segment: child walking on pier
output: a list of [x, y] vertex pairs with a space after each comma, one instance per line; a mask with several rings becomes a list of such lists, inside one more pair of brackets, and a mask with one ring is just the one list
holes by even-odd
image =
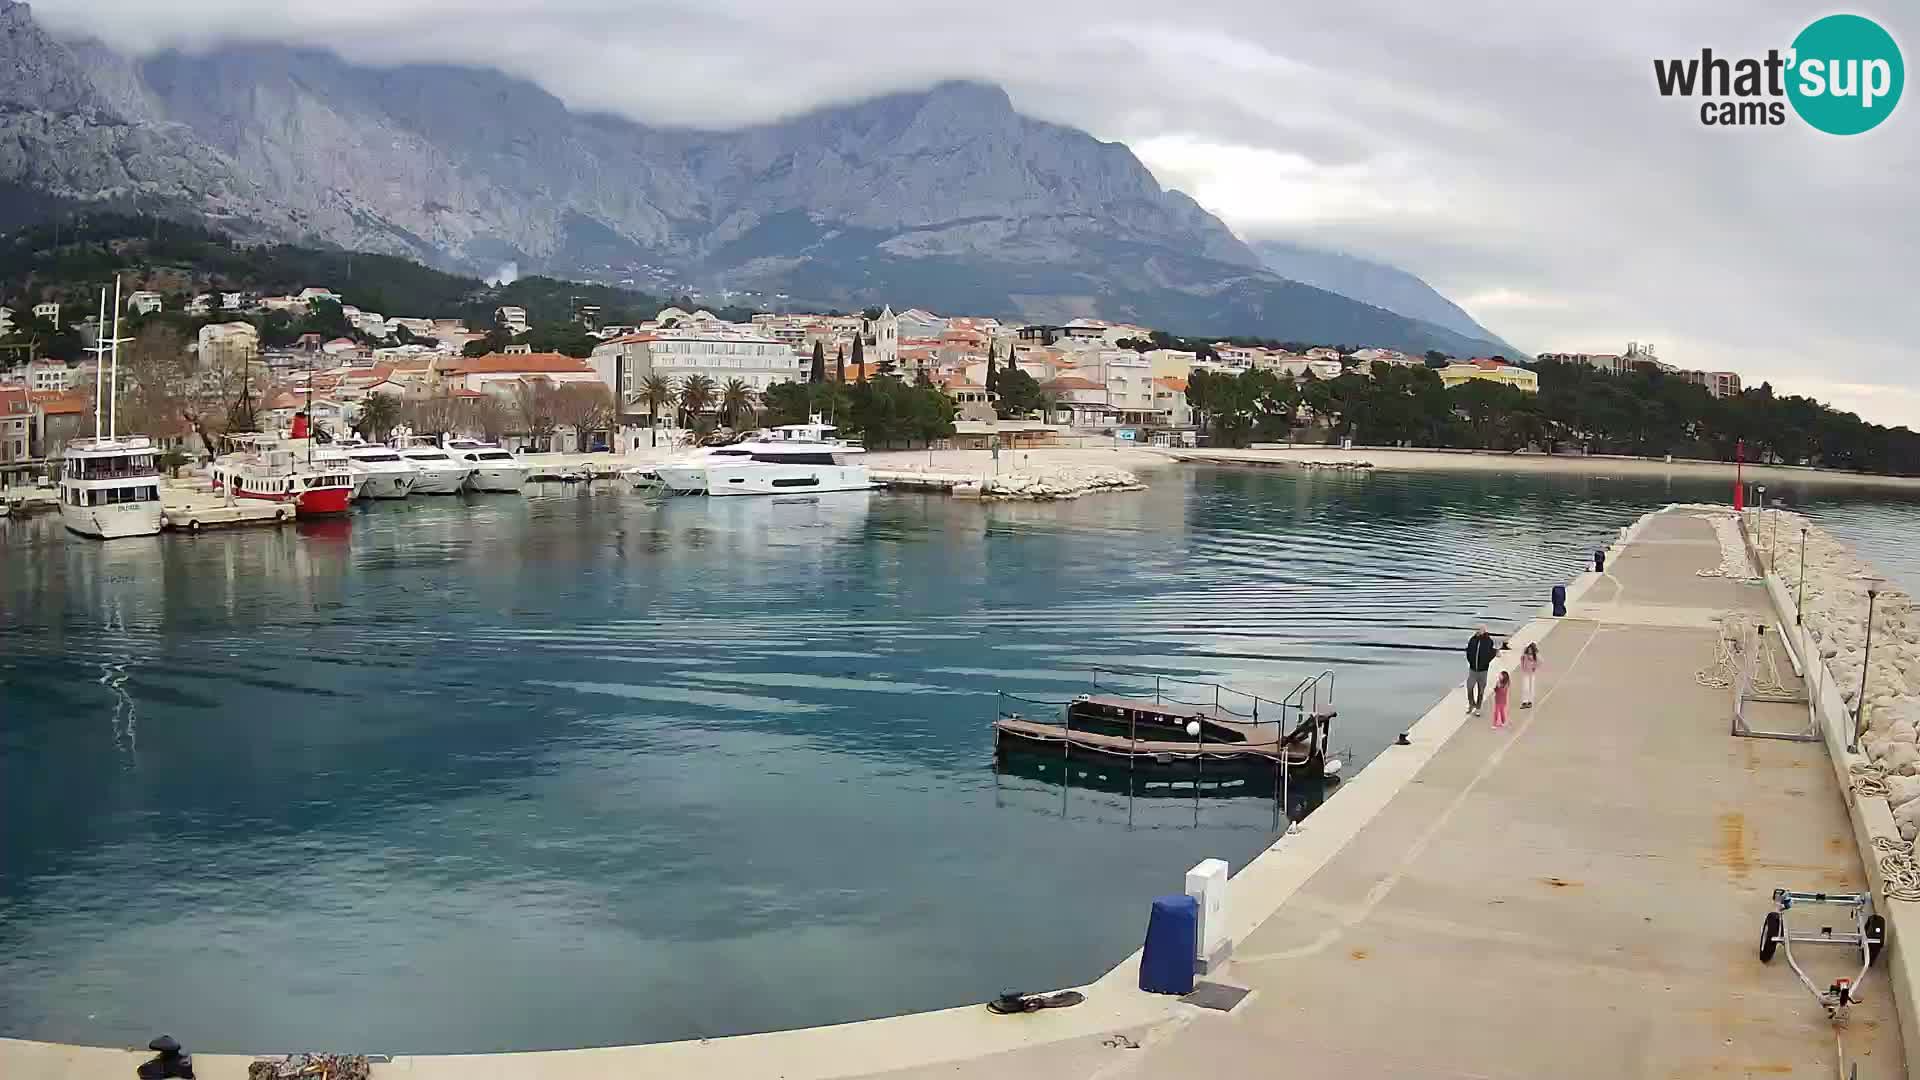
[[1508, 672], [1501, 671], [1493, 691], [1493, 704], [1492, 729], [1504, 729], [1507, 725], [1508, 701], [1511, 678]]
[[1540, 659], [1536, 643], [1529, 643], [1525, 648], [1519, 662], [1521, 674], [1521, 709], [1530, 709], [1534, 706], [1537, 675]]

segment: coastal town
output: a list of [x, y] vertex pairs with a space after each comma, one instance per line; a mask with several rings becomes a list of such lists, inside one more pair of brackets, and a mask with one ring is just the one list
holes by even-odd
[[[1182, 340], [1156, 328], [1085, 318], [1049, 325], [881, 306], [861, 313], [755, 313], [739, 321], [669, 305], [638, 324], [604, 323], [598, 305], [574, 303], [566, 322], [578, 355], [534, 346], [535, 330], [524, 307], [500, 305], [489, 324], [436, 314], [391, 315], [355, 306], [336, 288], [315, 285], [285, 294], [128, 292], [121, 301], [129, 321], [119, 391], [130, 425], [186, 460], [207, 458], [219, 433], [289, 432], [298, 414], [318, 431], [386, 438], [395, 430], [473, 436], [517, 451], [618, 453], [750, 427], [780, 411], [783, 385], [858, 384], [889, 377], [943, 395], [951, 416], [900, 433], [910, 443], [968, 448], [1073, 444], [1092, 438], [1140, 445], [1195, 446], [1232, 407], [1194, 393], [1194, 383], [1257, 375], [1261, 387], [1289, 387], [1290, 398], [1268, 408], [1263, 437], [1330, 442], [1341, 436], [1340, 413], [1301, 388], [1419, 371], [1446, 390], [1471, 385], [1539, 394], [1539, 366], [1502, 357], [1415, 356], [1387, 347]], [[102, 337], [97, 315], [45, 301], [25, 316], [0, 308], [0, 341], [12, 342], [0, 380], [0, 478], [16, 484], [48, 472], [94, 411], [96, 368], [84, 360], [40, 356], [26, 327], [73, 334], [86, 350]], [[1616, 353], [1544, 353], [1537, 359], [1619, 376], [1643, 369], [1704, 388], [1715, 400], [1740, 396], [1738, 373], [1684, 371], [1656, 359], [1650, 346], [1631, 345]], [[279, 345], [262, 342], [262, 322], [276, 318], [337, 327], [341, 333], [304, 332]]]

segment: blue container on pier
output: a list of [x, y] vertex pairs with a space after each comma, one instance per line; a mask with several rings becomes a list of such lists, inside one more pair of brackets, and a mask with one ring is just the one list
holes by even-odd
[[1555, 617], [1564, 617], [1566, 613], [1567, 587], [1563, 584], [1556, 584], [1551, 589], [1552, 612]]
[[1175, 895], [1156, 898], [1153, 902], [1140, 965], [1139, 987], [1144, 992], [1164, 994], [1184, 995], [1193, 991], [1197, 943], [1198, 901], [1193, 896]]

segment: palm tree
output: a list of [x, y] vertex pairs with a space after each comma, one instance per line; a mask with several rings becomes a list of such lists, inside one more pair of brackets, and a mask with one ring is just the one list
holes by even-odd
[[401, 420], [401, 406], [399, 401], [391, 395], [375, 393], [368, 396], [362, 406], [358, 422], [355, 426], [362, 436], [374, 442], [383, 442]]
[[[702, 374], [694, 374], [685, 377], [680, 384], [678, 398], [681, 411], [685, 416], [696, 416], [703, 413], [714, 403], [716, 395], [716, 386], [711, 378]], [[682, 427], [690, 427], [691, 423], [683, 423]]]
[[727, 425], [737, 430], [739, 426], [739, 419], [743, 414], [751, 416], [756, 396], [752, 388], [739, 378], [728, 379], [720, 391], [719, 409]]
[[647, 404], [649, 417], [650, 437], [650, 445], [657, 445], [657, 421], [659, 412], [673, 404], [676, 399], [676, 390], [672, 383], [661, 374], [650, 374], [642, 381], [640, 398]]

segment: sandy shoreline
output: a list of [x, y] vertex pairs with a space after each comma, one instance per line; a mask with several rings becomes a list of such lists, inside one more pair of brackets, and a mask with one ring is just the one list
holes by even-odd
[[[1402, 471], [1469, 471], [1574, 475], [1677, 477], [1732, 480], [1736, 469], [1731, 463], [1685, 460], [1667, 461], [1630, 457], [1522, 454], [1382, 448], [1357, 448], [1344, 451], [1336, 447], [1304, 447], [1250, 450], [1179, 450], [1170, 452], [1180, 460], [1211, 463], [1297, 467], [1307, 463], [1371, 463], [1376, 469]], [[1920, 477], [1884, 476], [1797, 467], [1747, 464], [1742, 475], [1752, 482], [1833, 486], [1866, 486], [1920, 491]]]

